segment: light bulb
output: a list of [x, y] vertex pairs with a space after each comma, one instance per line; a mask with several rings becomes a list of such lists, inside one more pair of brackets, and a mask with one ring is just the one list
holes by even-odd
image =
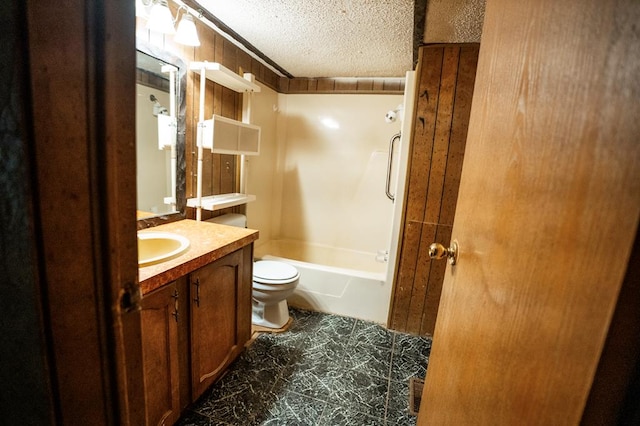
[[185, 13], [180, 21], [178, 25], [177, 32], [175, 38], [174, 37], [175, 42], [185, 45], [192, 46], [200, 46], [200, 43], [195, 24], [193, 17], [189, 14]]
[[150, 11], [147, 27], [149, 30], [167, 34], [175, 34], [175, 31], [173, 18], [168, 6], [166, 0], [160, 0], [154, 3]]

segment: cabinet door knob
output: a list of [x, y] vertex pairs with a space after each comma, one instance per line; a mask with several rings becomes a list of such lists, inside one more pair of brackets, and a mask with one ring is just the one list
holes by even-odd
[[454, 265], [457, 263], [458, 253], [458, 244], [456, 240], [454, 240], [449, 248], [444, 247], [442, 244], [436, 243], [431, 244], [428, 251], [429, 257], [432, 259], [437, 260], [445, 258], [448, 258], [448, 262], [452, 265]]

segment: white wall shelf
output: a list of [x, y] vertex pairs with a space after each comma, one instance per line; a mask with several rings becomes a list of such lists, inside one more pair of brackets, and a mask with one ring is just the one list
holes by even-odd
[[[209, 196], [205, 196], [201, 198], [201, 208], [209, 211], [213, 211], [245, 204], [257, 200], [255, 195], [236, 193], [230, 193], [228, 194], [221, 194]], [[187, 207], [198, 207], [198, 198], [191, 198], [187, 200]]]
[[205, 120], [204, 125], [202, 143], [204, 148], [212, 150], [213, 153], [237, 155], [259, 155], [260, 149], [260, 138], [261, 130], [260, 126], [245, 123], [214, 114], [211, 120]]
[[246, 77], [251, 75], [250, 73], [246, 73], [244, 78], [218, 63], [205, 61], [203, 62], [190, 62], [190, 69], [197, 74], [201, 74], [202, 70], [205, 69], [205, 77], [210, 80], [222, 85], [230, 89], [240, 93], [247, 92], [260, 92], [261, 87], [249, 80], [251, 79]]
[[[196, 208], [196, 220], [200, 222], [202, 209], [212, 211], [244, 204], [255, 200], [256, 196], [246, 194], [245, 164], [244, 155], [258, 155], [259, 149], [260, 127], [250, 125], [251, 98], [253, 93], [260, 92], [260, 86], [254, 83], [254, 76], [249, 73], [240, 76], [217, 62], [203, 62], [191, 62], [189, 66], [190, 70], [199, 75], [200, 85], [198, 130], [197, 135], [197, 173], [196, 198], [189, 198], [186, 206]], [[209, 147], [214, 152], [240, 155], [240, 183], [236, 187], [237, 193], [203, 196], [203, 154], [205, 137], [210, 141]], [[215, 82], [243, 95], [243, 104], [242, 123], [232, 120], [231, 124], [218, 119], [219, 124], [215, 130], [216, 116], [213, 117], [208, 127], [204, 117], [205, 105], [205, 87], [206, 79]], [[221, 133], [222, 137], [214, 141], [214, 132]], [[229, 140], [223, 141], [229, 136]]]

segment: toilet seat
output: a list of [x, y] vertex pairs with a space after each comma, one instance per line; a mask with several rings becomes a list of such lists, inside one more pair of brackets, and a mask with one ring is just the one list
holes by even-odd
[[299, 273], [295, 267], [284, 262], [272, 261], [268, 261], [258, 261], [254, 262], [253, 275], [253, 282], [273, 285], [284, 284], [288, 284], [299, 279]]

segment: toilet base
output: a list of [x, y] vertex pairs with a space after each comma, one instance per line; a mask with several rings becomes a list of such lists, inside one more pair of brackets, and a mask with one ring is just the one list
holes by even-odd
[[253, 299], [252, 320], [252, 324], [264, 327], [277, 329], [282, 328], [288, 322], [289, 318], [288, 307], [286, 299], [279, 302], [280, 303], [266, 305]]

